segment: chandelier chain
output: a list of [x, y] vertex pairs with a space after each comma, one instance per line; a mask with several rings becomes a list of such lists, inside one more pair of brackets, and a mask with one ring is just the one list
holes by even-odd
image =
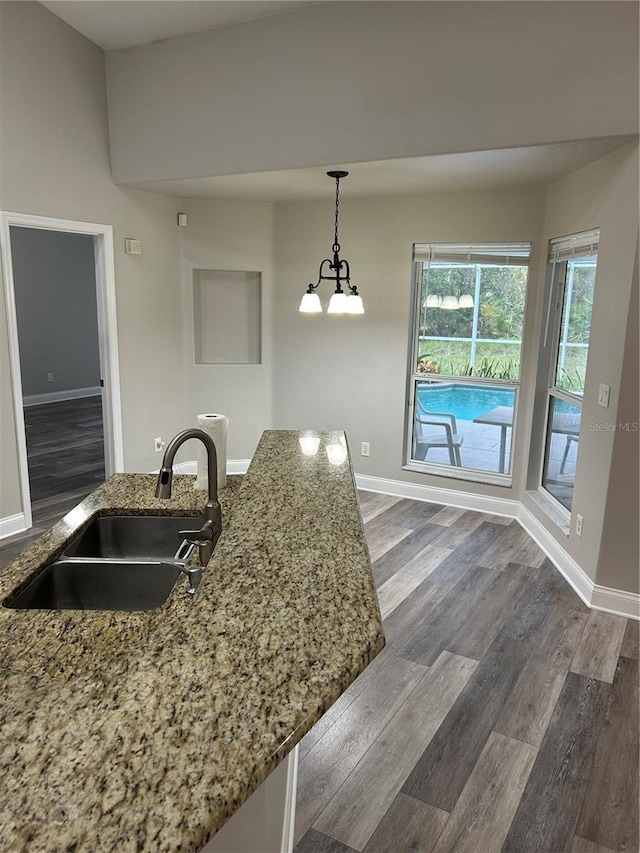
[[338, 230], [339, 208], [339, 178], [336, 178], [336, 191], [335, 214], [334, 244], [333, 248], [334, 252], [338, 252], [340, 248], [338, 240]]

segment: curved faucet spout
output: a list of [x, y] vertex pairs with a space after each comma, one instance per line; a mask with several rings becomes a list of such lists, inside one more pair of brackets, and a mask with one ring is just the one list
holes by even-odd
[[177, 451], [188, 439], [195, 438], [203, 443], [207, 452], [208, 476], [208, 500], [205, 506], [205, 524], [200, 534], [201, 562], [204, 567], [210, 558], [222, 528], [221, 508], [218, 499], [217, 466], [217, 453], [213, 439], [201, 429], [191, 428], [178, 433], [169, 443], [164, 454], [162, 466], [159, 472], [156, 486], [155, 497], [166, 499], [171, 498], [174, 459]]

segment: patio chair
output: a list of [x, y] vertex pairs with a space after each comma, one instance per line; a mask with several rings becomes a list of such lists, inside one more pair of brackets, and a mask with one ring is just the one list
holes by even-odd
[[415, 454], [417, 459], [422, 452], [422, 460], [425, 461], [429, 450], [433, 448], [448, 448], [450, 465], [462, 467], [460, 450], [464, 436], [457, 434], [457, 424], [455, 416], [449, 413], [432, 412], [424, 408], [416, 396], [416, 406], [414, 416], [414, 424]]
[[559, 474], [564, 474], [567, 461], [570, 449], [572, 443], [578, 442], [578, 435], [572, 433], [568, 433], [566, 437], [566, 442], [564, 451], [563, 456], [559, 470]]

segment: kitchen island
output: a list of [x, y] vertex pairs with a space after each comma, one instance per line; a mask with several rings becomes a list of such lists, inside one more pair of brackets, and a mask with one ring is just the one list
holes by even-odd
[[[186, 595], [186, 580], [180, 578], [165, 605], [148, 613], [0, 610], [3, 689], [0, 696], [0, 849], [7, 852], [200, 851], [382, 648], [384, 639], [349, 459], [325, 451], [340, 444], [342, 433], [320, 433], [316, 454], [303, 454], [297, 431], [266, 431], [244, 478], [231, 478], [220, 495], [225, 526], [195, 600]], [[193, 477], [177, 477], [171, 500], [155, 499], [155, 476], [117, 474], [111, 478], [11, 564], [0, 577], [1, 600], [62, 551], [67, 542], [99, 514], [200, 514], [206, 495], [193, 489]]]

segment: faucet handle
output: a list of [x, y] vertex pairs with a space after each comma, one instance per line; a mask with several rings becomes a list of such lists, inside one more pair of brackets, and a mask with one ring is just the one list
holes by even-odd
[[187, 577], [189, 586], [186, 592], [190, 595], [195, 596], [202, 579], [203, 566], [199, 565], [192, 566], [187, 564], [182, 560], [166, 560], [162, 561], [163, 565], [169, 566], [176, 569]]
[[213, 537], [213, 532], [210, 526], [205, 525], [199, 530], [187, 530], [179, 531], [178, 535], [190, 542], [196, 545], [205, 545], [211, 542]]

